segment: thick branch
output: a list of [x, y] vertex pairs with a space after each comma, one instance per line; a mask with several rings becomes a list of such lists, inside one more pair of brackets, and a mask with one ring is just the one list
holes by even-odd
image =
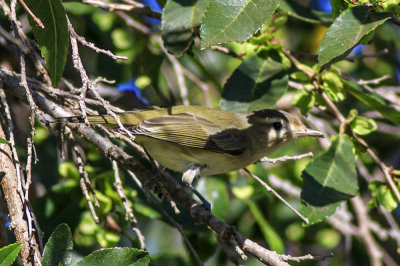
[[[10, 226], [14, 233], [17, 241], [23, 243], [21, 254], [24, 265], [32, 265], [34, 264], [32, 260], [33, 256], [30, 254], [31, 240], [29, 237], [29, 231], [28, 224], [24, 215], [24, 206], [20, 196], [15, 188], [18, 186], [17, 173], [12, 157], [11, 149], [8, 144], [0, 143], [0, 176], [4, 175], [1, 179], [0, 183], [6, 200], [9, 212]], [[35, 257], [39, 258], [41, 257], [37, 244], [34, 248]], [[0, 138], [6, 139], [4, 132], [0, 123]], [[32, 235], [34, 241], [36, 241], [34, 235]]]

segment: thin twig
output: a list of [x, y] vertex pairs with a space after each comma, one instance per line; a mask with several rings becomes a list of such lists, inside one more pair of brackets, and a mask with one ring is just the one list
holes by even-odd
[[[183, 70], [183, 68], [179, 62], [173, 55], [169, 54], [163, 46], [162, 45], [162, 49], [163, 49], [165, 54], [169, 60], [171, 62], [176, 75], [177, 82], [182, 102], [185, 105], [189, 105], [188, 94], [188, 90], [186, 86]], [[158, 43], [162, 43], [161, 39]], [[160, 39], [158, 35], [157, 37]]]
[[128, 60], [128, 57], [124, 56], [119, 56], [112, 53], [111, 51], [103, 49], [96, 47], [94, 43], [88, 41], [83, 37], [77, 34], [74, 29], [73, 27], [69, 28], [69, 29], [71, 32], [75, 37], [81, 44], [90, 48], [96, 52], [97, 53], [101, 53], [109, 56], [114, 60]]
[[299, 160], [306, 157], [313, 157], [313, 153], [311, 152], [309, 152], [307, 153], [294, 156], [290, 156], [286, 155], [281, 157], [276, 158], [272, 158], [264, 157], [260, 159], [261, 162], [265, 162], [269, 163], [274, 164], [278, 162], [282, 162], [290, 160]]
[[242, 169], [249, 175], [258, 181], [268, 192], [272, 192], [274, 195], [286, 205], [298, 216], [307, 224], [309, 223], [308, 218], [305, 217], [293, 207], [281, 196], [273, 189], [267, 184], [257, 176], [250, 172], [248, 169], [244, 168]]
[[[100, 205], [98, 201], [93, 188], [92, 187], [88, 178], [88, 174], [84, 168], [84, 164], [82, 155], [77, 145], [74, 142], [72, 150], [75, 156], [78, 167], [78, 171], [80, 175], [80, 185], [89, 207], [89, 209], [95, 222], [98, 224], [100, 223], [99, 217], [97, 215], [90, 196], [89, 191], [93, 197], [96, 207], [100, 208]], [[73, 142], [74, 140], [70, 138], [72, 138], [72, 134], [69, 134], [69, 137]]]
[[361, 80], [357, 81], [357, 84], [364, 86], [362, 85], [367, 85], [371, 84], [376, 85], [380, 84], [383, 81], [389, 79], [391, 79], [391, 76], [389, 75], [384, 75], [384, 76], [371, 80], [365, 80], [359, 79]]
[[321, 255], [317, 256], [309, 254], [303, 256], [295, 257], [288, 255], [280, 255], [284, 261], [290, 261], [299, 262], [307, 260], [318, 260], [322, 261], [326, 259], [334, 256], [333, 253], [329, 253], [331, 254]]
[[23, 0], [19, 0], [19, 1], [21, 5], [29, 15], [33, 19], [37, 26], [43, 29], [45, 28], [44, 24], [42, 22], [29, 8]]
[[119, 173], [117, 162], [114, 160], [112, 160], [112, 165], [114, 173], [114, 176], [115, 180], [114, 185], [121, 200], [123, 204], [126, 214], [125, 220], [129, 222], [131, 226], [133, 231], [136, 232], [137, 235], [140, 243], [141, 249], [145, 250], [146, 248], [143, 234], [141, 232], [137, 227], [137, 221], [130, 204], [126, 196], [122, 186], [122, 182], [120, 178]]
[[142, 15], [146, 15], [157, 19], [161, 19], [161, 13], [153, 11], [147, 6], [146, 6], [141, 3], [135, 1], [129, 0], [131, 1], [124, 0], [129, 3], [129, 5], [123, 4], [110, 3], [102, 1], [96, 0], [82, 0], [83, 3], [89, 4], [93, 6], [104, 8], [110, 11], [118, 10], [123, 11], [129, 11], [137, 13]]
[[389, 52], [389, 49], [386, 48], [382, 50], [372, 54], [363, 54], [351, 56], [347, 57], [346, 60], [350, 61], [354, 61], [356, 59], [367, 58], [369, 58], [373, 57], [374, 58], [381, 55], [386, 54]]
[[209, 48], [211, 49], [218, 52], [225, 54], [238, 59], [243, 59], [243, 58], [245, 55], [245, 53], [239, 54], [237, 54], [234, 52], [225, 47], [214, 45], [213, 45]]

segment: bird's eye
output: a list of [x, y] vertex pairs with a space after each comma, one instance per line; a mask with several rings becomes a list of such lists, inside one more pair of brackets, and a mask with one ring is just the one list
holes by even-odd
[[280, 122], [274, 122], [272, 125], [275, 130], [279, 131], [282, 127], [282, 123]]

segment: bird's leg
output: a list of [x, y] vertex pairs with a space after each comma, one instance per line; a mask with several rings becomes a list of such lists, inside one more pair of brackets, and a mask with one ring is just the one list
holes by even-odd
[[203, 204], [206, 209], [211, 211], [211, 203], [204, 198], [198, 190], [197, 191], [195, 187], [193, 187], [192, 183], [196, 176], [197, 176], [200, 174], [201, 166], [196, 165], [192, 165], [188, 170], [183, 173], [182, 179], [185, 185], [201, 200]]

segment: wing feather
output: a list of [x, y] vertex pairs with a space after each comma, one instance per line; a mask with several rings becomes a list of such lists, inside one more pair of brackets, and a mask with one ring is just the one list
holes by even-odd
[[238, 155], [242, 153], [244, 149], [242, 135], [239, 130], [233, 128], [224, 130], [217, 125], [206, 119], [186, 113], [180, 113], [178, 114], [161, 116], [145, 120], [136, 126], [131, 128], [132, 133], [136, 135], [141, 135], [157, 139], [171, 142], [190, 147], [201, 148], [221, 153], [225, 153], [231, 155]]

